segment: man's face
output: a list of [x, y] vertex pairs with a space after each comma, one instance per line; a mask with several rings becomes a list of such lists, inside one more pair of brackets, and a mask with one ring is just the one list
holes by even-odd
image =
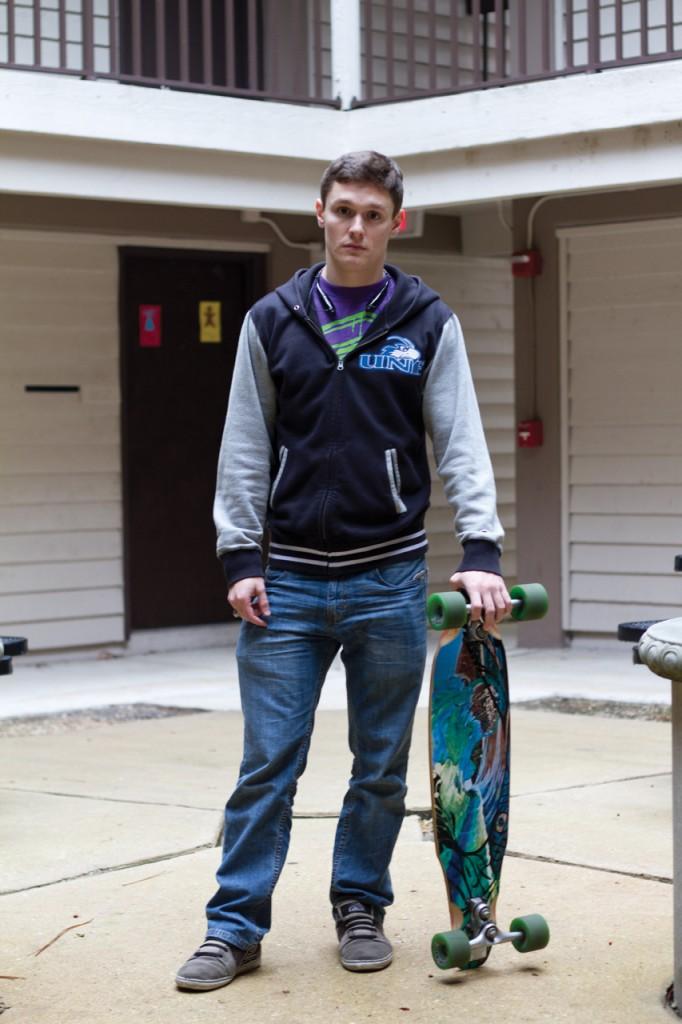
[[338, 279], [336, 283], [348, 282], [354, 284], [371, 283], [381, 277], [388, 243], [391, 236], [399, 230], [400, 214], [394, 215], [392, 198], [387, 191], [371, 183], [347, 182], [334, 182], [323, 205], [319, 198], [315, 205], [318, 225], [324, 229], [327, 267], [327, 272], [330, 280]]

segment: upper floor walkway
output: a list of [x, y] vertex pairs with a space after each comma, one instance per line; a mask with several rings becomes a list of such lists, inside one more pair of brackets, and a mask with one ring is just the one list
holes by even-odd
[[324, 166], [343, 150], [373, 148], [397, 157], [406, 176], [408, 206], [428, 210], [528, 196], [666, 184], [679, 180], [682, 155], [682, 0], [0, 0], [0, 138], [1, 192], [307, 213]]
[[445, 95], [682, 57], [682, 0], [285, 0], [0, 0], [0, 67], [130, 83], [143, 86], [349, 108], [429, 96]]

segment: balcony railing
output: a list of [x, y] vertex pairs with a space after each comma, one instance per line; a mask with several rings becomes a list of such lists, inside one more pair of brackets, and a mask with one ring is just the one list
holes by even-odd
[[381, 0], [363, 0], [363, 90], [360, 105], [445, 93], [454, 93], [629, 65], [682, 58], [682, 0]]
[[295, 102], [339, 105], [332, 97], [329, 69], [329, 0], [183, 0], [0, 0], [0, 66], [94, 78], [108, 78], [135, 84]]
[[360, 3], [361, 79], [353, 86], [354, 106], [471, 90], [682, 57], [682, 0], [0, 0], [0, 67], [115, 80], [142, 85], [305, 103], [340, 105], [332, 91], [331, 4], [344, 16], [351, 4]]

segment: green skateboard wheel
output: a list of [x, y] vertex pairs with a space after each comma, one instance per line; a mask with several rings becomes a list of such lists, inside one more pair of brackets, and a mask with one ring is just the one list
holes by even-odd
[[465, 597], [460, 592], [452, 591], [453, 592], [436, 593], [430, 596], [427, 602], [427, 617], [432, 628], [438, 630], [458, 628], [466, 624], [468, 612]]
[[533, 914], [514, 919], [510, 925], [510, 931], [518, 931], [522, 933], [522, 937], [513, 940], [514, 947], [521, 953], [525, 953], [543, 949], [548, 945], [550, 938], [550, 932], [548, 924], [544, 917], [538, 914]]
[[528, 621], [541, 618], [547, 613], [549, 605], [547, 592], [543, 585], [536, 583], [513, 586], [510, 592], [511, 600], [517, 600], [521, 603], [512, 608], [512, 617], [518, 621]]
[[462, 930], [455, 930], [434, 935], [432, 940], [431, 949], [434, 962], [442, 970], [453, 968], [465, 968], [469, 963], [471, 950], [468, 935]]

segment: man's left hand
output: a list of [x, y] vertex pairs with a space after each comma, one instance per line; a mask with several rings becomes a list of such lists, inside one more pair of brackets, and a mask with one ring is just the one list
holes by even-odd
[[449, 581], [454, 589], [466, 591], [471, 608], [470, 616], [473, 621], [482, 619], [487, 630], [492, 629], [495, 624], [511, 612], [511, 600], [505, 584], [503, 578], [497, 574], [471, 570], [473, 571], [456, 572]]

